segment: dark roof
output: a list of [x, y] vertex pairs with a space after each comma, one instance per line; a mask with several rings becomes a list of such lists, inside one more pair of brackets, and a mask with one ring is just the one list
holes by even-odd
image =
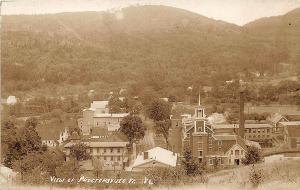
[[64, 131], [64, 126], [60, 125], [56, 125], [47, 124], [43, 125], [38, 125], [36, 128], [36, 130], [38, 134], [41, 138], [43, 140], [58, 140], [59, 138], [60, 132]]
[[286, 115], [286, 118], [290, 121], [300, 121], [300, 114], [298, 115]]
[[300, 135], [300, 126], [296, 127], [298, 126], [293, 126], [295, 127], [289, 127], [287, 128], [288, 136], [291, 137], [298, 137], [299, 139]]

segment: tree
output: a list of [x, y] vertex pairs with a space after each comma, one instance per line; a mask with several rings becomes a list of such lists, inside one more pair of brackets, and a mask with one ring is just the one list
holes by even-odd
[[90, 154], [86, 151], [88, 150], [88, 146], [83, 143], [78, 143], [76, 144], [72, 146], [71, 145], [70, 152], [70, 156], [75, 159], [75, 160], [80, 161], [86, 160], [90, 158]]
[[155, 123], [155, 129], [156, 133], [161, 134], [162, 134], [165, 139], [167, 147], [168, 149], [169, 144], [168, 140], [169, 136], [169, 130], [171, 126], [170, 116], [171, 112], [171, 108], [170, 104], [162, 100], [155, 100], [150, 105], [148, 109], [149, 118], [153, 119]]
[[184, 167], [187, 175], [191, 176], [195, 176], [200, 174], [202, 173], [200, 167], [196, 161], [194, 159], [192, 155], [191, 150], [187, 149], [184, 152], [183, 157], [182, 164]]
[[4, 160], [4, 165], [11, 168], [13, 160], [17, 159], [16, 158], [16, 155], [12, 154], [14, 153], [13, 148], [17, 141], [17, 129], [15, 126], [13, 121], [11, 120], [5, 120], [7, 121], [3, 121], [1, 125], [1, 146], [2, 156], [1, 160]]
[[262, 158], [261, 155], [261, 154], [258, 148], [251, 146], [249, 146], [245, 154], [245, 158], [242, 161], [243, 164], [245, 165], [254, 164], [260, 162]]
[[134, 141], [137, 141], [143, 138], [144, 137], [146, 128], [144, 126], [140, 117], [132, 115], [130, 115], [125, 117], [124, 117], [121, 122], [120, 125], [121, 126], [119, 130], [126, 135], [131, 145]]
[[4, 162], [6, 166], [11, 167], [13, 162], [16, 160], [20, 160], [21, 159], [29, 153], [40, 152], [42, 151], [42, 144], [41, 139], [38, 134], [34, 126], [36, 126], [36, 122], [35, 119], [30, 119], [26, 122], [24, 127], [18, 128], [14, 127], [13, 123], [11, 122], [5, 122], [3, 126], [3, 139], [2, 138], [4, 153], [5, 153], [4, 158]]
[[118, 113], [122, 112], [122, 102], [119, 98], [118, 96], [112, 96], [109, 100], [108, 105], [110, 114], [111, 113]]
[[263, 181], [263, 171], [259, 169], [255, 168], [254, 164], [253, 166], [252, 164], [251, 170], [249, 174], [249, 181], [252, 185], [253, 187], [257, 188]]
[[37, 118], [33, 117], [28, 118], [25, 122], [25, 126], [26, 128], [31, 127], [36, 128], [38, 124], [38, 122]]
[[99, 176], [99, 175], [103, 170], [103, 166], [104, 164], [102, 160], [100, 159], [94, 158], [93, 161], [94, 172], [95, 172], [97, 179]]
[[148, 110], [147, 112], [150, 119], [153, 119], [155, 121], [162, 121], [170, 119], [171, 109], [171, 108], [170, 104], [162, 100], [154, 100], [149, 106], [147, 110]]
[[55, 169], [55, 173], [57, 177], [64, 178], [78, 178], [81, 174], [80, 167], [77, 161], [73, 160], [72, 160], [65, 162], [60, 166]]
[[168, 118], [168, 120], [160, 121], [155, 122], [155, 130], [157, 134], [162, 134], [164, 138], [166, 143], [167, 149], [169, 148], [169, 131], [171, 127], [171, 122]]

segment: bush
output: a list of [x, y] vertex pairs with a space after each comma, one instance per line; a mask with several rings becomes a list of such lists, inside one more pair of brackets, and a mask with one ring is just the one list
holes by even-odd
[[263, 181], [263, 176], [264, 178], [262, 170], [258, 169], [256, 169], [254, 165], [253, 165], [250, 172], [249, 177], [249, 181], [253, 187], [257, 188]]
[[255, 147], [248, 147], [247, 151], [246, 152], [245, 157], [242, 161], [243, 164], [245, 165], [254, 164], [260, 162], [262, 158], [261, 154], [259, 149]]

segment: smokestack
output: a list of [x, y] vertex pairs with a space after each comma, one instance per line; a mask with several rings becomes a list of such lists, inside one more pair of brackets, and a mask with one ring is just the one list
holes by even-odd
[[240, 110], [239, 125], [239, 134], [241, 138], [244, 138], [245, 128], [245, 124], [244, 109], [244, 92], [242, 89], [240, 92]]

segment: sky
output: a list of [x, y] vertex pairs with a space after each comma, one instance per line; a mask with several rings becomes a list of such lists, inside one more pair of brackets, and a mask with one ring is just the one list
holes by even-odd
[[8, 15], [25, 14], [42, 14], [51, 13], [68, 12], [91, 11], [97, 11], [116, 10], [133, 5], [163, 5], [175, 7], [188, 10], [217, 20], [221, 20], [239, 25], [243, 25], [260, 18], [280, 15], [284, 14], [296, 8], [300, 7], [300, 0], [9, 0], [12, 2], [5, 2], [2, 6], [2, 14]]

